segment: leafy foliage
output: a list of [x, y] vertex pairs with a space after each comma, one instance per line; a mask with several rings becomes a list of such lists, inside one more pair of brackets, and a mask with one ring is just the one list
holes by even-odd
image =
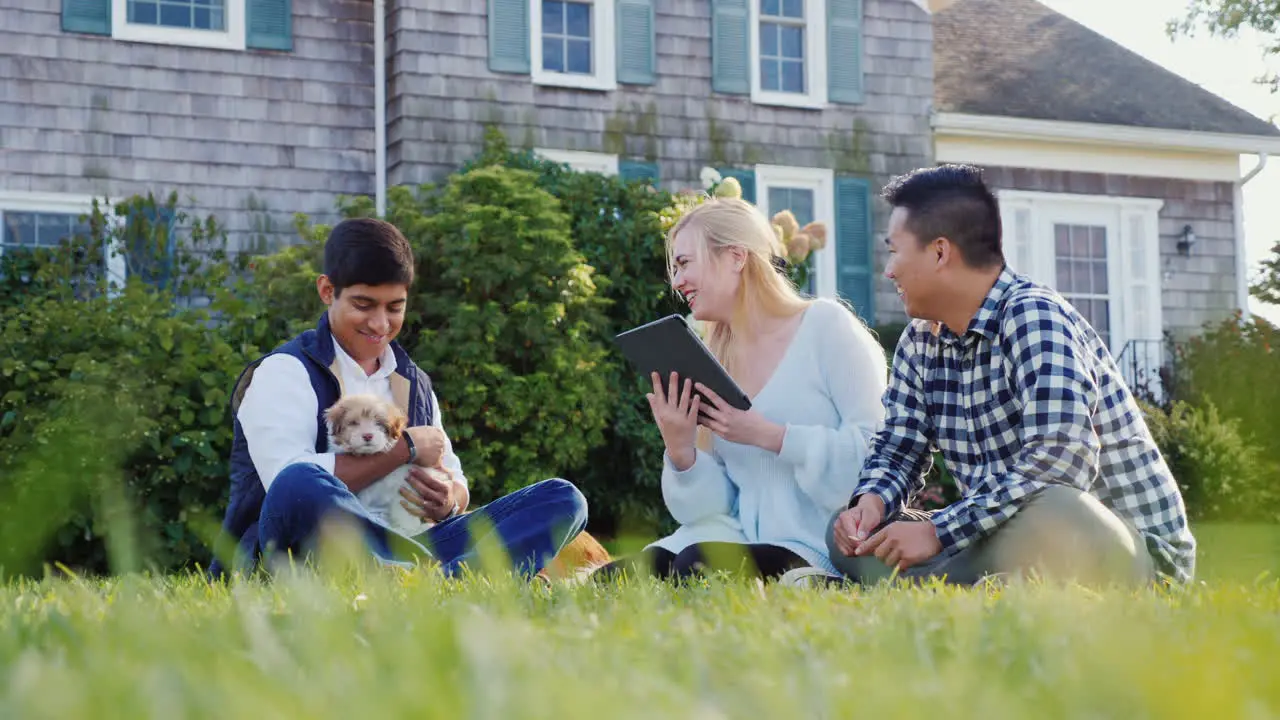
[[[1202, 27], [1208, 30], [1211, 36], [1235, 38], [1242, 29], [1251, 29], [1271, 38], [1264, 50], [1264, 55], [1280, 55], [1280, 3], [1275, 0], [1188, 0], [1183, 17], [1166, 22], [1166, 31], [1171, 38], [1180, 35], [1193, 36], [1196, 30]], [[1280, 75], [1268, 73], [1255, 79], [1259, 84], [1268, 85], [1274, 91], [1280, 90]]]
[[[227, 406], [229, 387], [245, 360], [272, 342], [255, 304], [233, 298], [231, 278], [240, 265], [225, 254], [225, 238], [212, 218], [192, 222], [185, 230], [184, 250], [170, 255], [166, 235], [187, 219], [180, 213], [160, 232], [145, 219], [162, 207], [151, 197], [135, 198], [114, 208], [116, 216], [134, 216], [133, 224], [106, 222], [107, 213], [95, 207], [91, 233], [44, 254], [45, 264], [33, 267], [20, 301], [0, 308], [0, 485], [0, 502], [8, 519], [1, 533], [6, 568], [24, 568], [23, 559], [55, 560], [95, 570], [106, 570], [109, 552], [128, 567], [145, 559], [161, 567], [180, 565], [200, 554], [203, 543], [195, 528], [221, 516], [231, 435]], [[133, 277], [121, 288], [91, 267], [106, 247], [120, 247], [125, 236], [157, 241], [155, 253], [138, 241], [131, 246], [129, 263], [161, 261], [167, 268], [167, 290]], [[182, 308], [177, 293], [213, 296], [214, 302], [206, 308]], [[135, 509], [122, 524], [110, 520], [107, 507]], [[224, 326], [242, 329], [237, 333], [223, 333]], [[257, 327], [256, 337], [242, 330]]]
[[410, 235], [420, 258], [414, 324], [404, 341], [410, 353], [433, 377], [451, 433], [468, 474], [492, 497], [565, 472], [565, 468], [581, 463], [600, 440], [612, 400], [600, 371], [606, 357], [594, 331], [604, 320], [591, 269], [572, 245], [567, 220], [554, 197], [536, 186], [534, 173], [491, 165], [451, 176], [442, 193], [421, 204], [406, 190], [391, 197], [392, 215], [405, 218], [399, 226]]
[[1259, 520], [1273, 522], [1280, 520], [1280, 490], [1275, 484], [1276, 467], [1266, 459], [1258, 446], [1250, 442], [1242, 432], [1240, 420], [1223, 418], [1212, 401], [1200, 408], [1180, 401], [1173, 403], [1168, 412], [1143, 403], [1143, 409], [1153, 436], [1181, 489], [1192, 520]]
[[671, 521], [662, 504], [659, 488], [663, 447], [645, 397], [646, 383], [617, 350], [612, 340], [617, 333], [683, 309], [666, 280], [663, 215], [676, 200], [671, 194], [639, 181], [628, 182], [596, 173], [574, 172], [564, 165], [544, 160], [529, 152], [510, 150], [500, 132], [490, 129], [483, 152], [463, 169], [495, 165], [535, 172], [537, 185], [558, 199], [569, 219], [573, 241], [593, 270], [598, 295], [605, 303], [602, 321], [592, 329], [595, 339], [605, 347], [606, 355], [597, 372], [606, 381], [604, 392], [609, 399], [606, 424], [602, 440], [592, 448], [585, 462], [575, 468], [571, 479], [582, 488], [592, 506], [592, 527], [609, 535], [616, 526], [641, 534], [661, 532], [671, 529]]
[[1272, 248], [1270, 256], [1262, 262], [1260, 272], [1256, 280], [1250, 287], [1250, 293], [1255, 297], [1268, 304], [1280, 305], [1280, 242], [1277, 242]]

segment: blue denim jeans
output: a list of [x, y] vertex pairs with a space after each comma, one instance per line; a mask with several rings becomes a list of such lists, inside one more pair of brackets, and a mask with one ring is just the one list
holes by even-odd
[[462, 566], [477, 559], [477, 547], [496, 538], [519, 573], [529, 578], [545, 567], [587, 525], [587, 503], [581, 492], [569, 482], [558, 478], [542, 481], [516, 491], [472, 511], [437, 524], [413, 539], [397, 534], [372, 516], [343, 482], [314, 463], [300, 463], [285, 467], [271, 484], [264, 499], [259, 520], [259, 547], [266, 553], [290, 551], [295, 558], [304, 558], [314, 551], [322, 519], [335, 518], [351, 521], [360, 529], [370, 552], [383, 564], [400, 564], [428, 558], [439, 563], [446, 576], [455, 576]]

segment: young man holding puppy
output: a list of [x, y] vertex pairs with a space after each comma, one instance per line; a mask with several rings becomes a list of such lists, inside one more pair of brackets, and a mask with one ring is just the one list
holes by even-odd
[[[333, 227], [324, 250], [324, 274], [317, 278], [317, 291], [327, 309], [316, 326], [246, 367], [233, 392], [234, 438], [231, 460], [232, 488], [222, 529], [238, 544], [238, 563], [256, 564], [260, 554], [292, 553], [296, 557], [314, 550], [323, 521], [342, 519], [359, 527], [374, 557], [386, 564], [407, 564], [416, 558], [432, 558], [450, 576], [475, 556], [475, 518], [482, 518], [523, 575], [533, 576], [586, 526], [587, 508], [583, 495], [566, 480], [550, 479], [522, 489], [465, 515], [470, 499], [466, 477], [443, 426], [440, 408], [427, 373], [418, 368], [395, 340], [403, 324], [409, 289], [414, 280], [414, 258], [409, 244], [397, 228], [381, 219], [348, 219]], [[408, 415], [409, 426], [390, 452], [368, 456], [336, 454], [330, 450], [324, 413], [340, 396], [367, 392], [394, 403]], [[413, 464], [403, 496], [410, 512], [437, 524], [415, 538], [400, 537], [363, 507], [354, 494], [407, 462]], [[429, 476], [425, 468], [443, 468], [449, 481]], [[213, 575], [222, 572], [215, 561]]]
[[[898, 571], [909, 578], [939, 577], [964, 585], [995, 574], [1033, 574], [1085, 582], [1147, 584], [1163, 579], [1184, 584], [1194, 576], [1195, 541], [1188, 528], [1183, 499], [1112, 356], [1090, 324], [1056, 293], [1010, 271], [1002, 255], [999, 204], [974, 167], [946, 166], [918, 170], [895, 180], [883, 192], [890, 206], [887, 277], [895, 282], [911, 321], [897, 344], [885, 400], [886, 427], [876, 436], [848, 508], [832, 519], [826, 538], [831, 559], [846, 576], [871, 583]], [[932, 446], [940, 450], [964, 497], [932, 514], [905, 509], [930, 464]]]

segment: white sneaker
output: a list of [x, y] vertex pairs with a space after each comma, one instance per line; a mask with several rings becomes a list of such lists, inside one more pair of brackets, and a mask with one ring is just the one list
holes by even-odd
[[803, 587], [821, 587], [830, 583], [842, 581], [844, 576], [832, 574], [820, 568], [809, 566], [790, 569], [778, 578], [778, 584], [786, 586]]

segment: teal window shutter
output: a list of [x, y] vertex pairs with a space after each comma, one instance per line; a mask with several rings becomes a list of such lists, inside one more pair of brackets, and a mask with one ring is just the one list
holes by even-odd
[[62, 0], [62, 30], [66, 32], [73, 32], [106, 35], [110, 35], [112, 31], [112, 0]]
[[746, 95], [750, 93], [749, 20], [747, 0], [712, 0], [712, 87], [715, 92]]
[[715, 168], [722, 178], [733, 177], [737, 179], [742, 189], [742, 196], [745, 201], [754, 204], [756, 201], [756, 187], [754, 171], [734, 168]]
[[648, 182], [656, 187], [659, 181], [659, 165], [655, 162], [645, 162], [633, 160], [621, 160], [619, 164], [619, 177], [624, 181], [642, 180]]
[[616, 17], [617, 43], [617, 79], [619, 83], [654, 85], [656, 61], [653, 0], [618, 0]]
[[489, 0], [488, 17], [489, 68], [492, 72], [526, 74], [531, 73], [530, 48], [530, 17], [529, 0]]
[[850, 302], [859, 316], [868, 324], [875, 325], [874, 304], [874, 250], [870, 187], [866, 180], [836, 176], [835, 181], [835, 240], [838, 294]]
[[827, 23], [828, 97], [831, 102], [856, 104], [863, 102], [863, 0], [827, 0]]
[[246, 47], [258, 49], [289, 51], [293, 50], [292, 35], [292, 0], [247, 0], [246, 5], [247, 22], [246, 27]]

